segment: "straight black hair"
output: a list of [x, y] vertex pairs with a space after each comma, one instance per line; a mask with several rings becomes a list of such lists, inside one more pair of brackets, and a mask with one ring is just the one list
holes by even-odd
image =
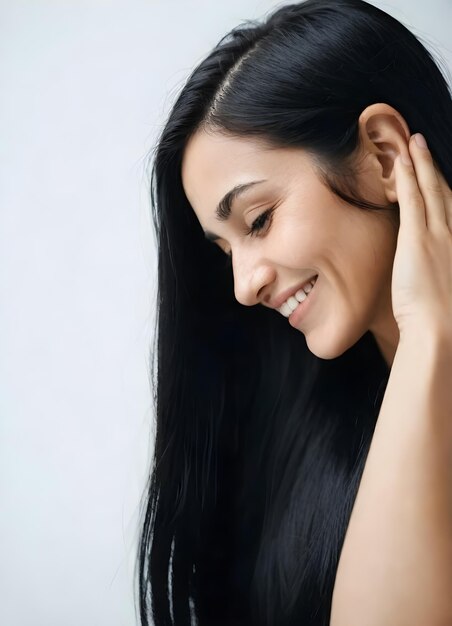
[[150, 358], [156, 415], [156, 437], [153, 464], [143, 500], [137, 571], [140, 620], [143, 626], [226, 625], [328, 626], [338, 560], [390, 371], [370, 331], [340, 357], [323, 361], [308, 350], [303, 334], [293, 329], [282, 316], [264, 307], [244, 307], [235, 300], [231, 267], [218, 247], [206, 240], [181, 184], [181, 162], [188, 139], [200, 128], [209, 128], [235, 136], [260, 138], [276, 146], [296, 146], [314, 155], [329, 187], [342, 199], [364, 210], [397, 210], [399, 206], [378, 206], [356, 196], [353, 186], [353, 165], [359, 140], [358, 117], [372, 103], [385, 102], [401, 112], [412, 133], [423, 132], [437, 166], [452, 186], [452, 103], [449, 85], [430, 52], [404, 25], [378, 8], [361, 0], [310, 0], [280, 7], [261, 22], [247, 22], [229, 32], [193, 71], [175, 102], [152, 157], [151, 200], [158, 250], [158, 303], [155, 338]]

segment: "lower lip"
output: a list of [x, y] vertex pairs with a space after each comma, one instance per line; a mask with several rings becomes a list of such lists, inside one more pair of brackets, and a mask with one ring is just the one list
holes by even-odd
[[288, 318], [290, 325], [295, 328], [302, 321], [312, 305], [312, 298], [315, 297], [313, 293], [315, 291], [319, 277], [317, 277], [316, 281], [313, 287], [304, 301], [300, 303], [294, 310]]

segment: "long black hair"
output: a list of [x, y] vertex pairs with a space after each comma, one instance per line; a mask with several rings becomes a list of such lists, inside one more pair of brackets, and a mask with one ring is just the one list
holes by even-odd
[[181, 183], [181, 162], [188, 139], [202, 126], [237, 136], [262, 138], [277, 146], [297, 146], [316, 156], [331, 190], [349, 203], [366, 210], [397, 210], [398, 206], [378, 206], [356, 196], [353, 186], [353, 159], [359, 142], [358, 117], [372, 103], [385, 102], [401, 112], [411, 131], [424, 133], [436, 163], [452, 186], [452, 104], [449, 84], [429, 51], [404, 25], [374, 6], [361, 0], [309, 0], [279, 8], [261, 22], [247, 22], [229, 32], [192, 72], [176, 100], [152, 157], [151, 200], [158, 247], [158, 301], [155, 340], [150, 357], [156, 416], [156, 437], [153, 464], [144, 496], [137, 568], [140, 621], [145, 626], [238, 624], [328, 626], [338, 560], [390, 371], [370, 330], [339, 357], [324, 361], [308, 351], [304, 335], [290, 326], [284, 317], [265, 307], [244, 307], [235, 300], [232, 271], [219, 247], [206, 240]]

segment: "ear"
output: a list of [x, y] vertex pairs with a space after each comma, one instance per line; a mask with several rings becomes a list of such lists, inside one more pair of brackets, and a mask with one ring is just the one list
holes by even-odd
[[381, 185], [389, 202], [393, 203], [397, 202], [394, 166], [395, 158], [400, 154], [405, 154], [409, 156], [409, 147], [410, 131], [408, 125], [398, 111], [391, 106], [384, 103], [374, 103], [363, 110], [359, 118], [359, 132], [361, 145], [366, 155], [371, 161], [375, 161], [375, 169]]

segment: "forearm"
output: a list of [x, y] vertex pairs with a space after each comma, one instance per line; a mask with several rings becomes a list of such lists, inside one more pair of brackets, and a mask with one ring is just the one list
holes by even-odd
[[451, 626], [452, 619], [452, 342], [425, 336], [398, 346], [379, 416], [342, 549], [334, 589], [330, 626]]

